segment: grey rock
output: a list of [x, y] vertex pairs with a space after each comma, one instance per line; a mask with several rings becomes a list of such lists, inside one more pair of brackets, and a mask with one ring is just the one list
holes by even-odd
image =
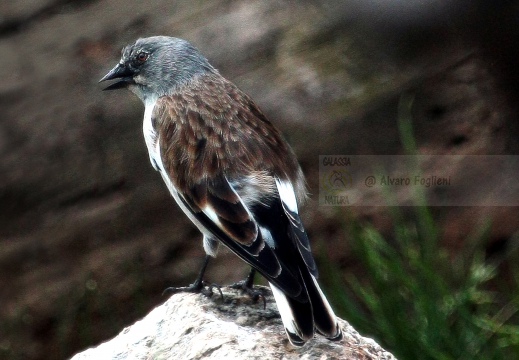
[[300, 348], [293, 347], [287, 339], [276, 307], [269, 289], [262, 287], [267, 303], [265, 310], [261, 301], [254, 303], [248, 295], [244, 295], [238, 290], [223, 288], [223, 299], [216, 293], [210, 298], [200, 294], [177, 294], [153, 310], [141, 320], [126, 328], [113, 339], [75, 355], [71, 360], [146, 359], [279, 359], [287, 360], [303, 359], [307, 360], [346, 359], [397, 360], [393, 355], [380, 347], [374, 340], [363, 337], [344, 320], [338, 320], [344, 332], [344, 339], [339, 342], [331, 342], [322, 337], [318, 336]]

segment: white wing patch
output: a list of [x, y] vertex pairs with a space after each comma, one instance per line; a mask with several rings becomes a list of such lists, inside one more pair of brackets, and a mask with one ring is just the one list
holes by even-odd
[[298, 213], [297, 202], [293, 186], [290, 181], [277, 179], [276, 177], [276, 186], [277, 186], [280, 198], [283, 203], [290, 211], [294, 213]]
[[212, 222], [216, 224], [218, 227], [222, 229], [221, 223], [219, 219], [217, 214], [211, 206], [206, 206], [202, 209], [201, 209], [209, 218]]

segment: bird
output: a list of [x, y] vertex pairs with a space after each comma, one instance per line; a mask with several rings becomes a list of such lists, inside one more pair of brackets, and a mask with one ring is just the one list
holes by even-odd
[[245, 283], [251, 288], [256, 271], [266, 278], [269, 283], [289, 341], [296, 347], [302, 346], [317, 333], [333, 341], [341, 341], [343, 334], [335, 314], [317, 281], [318, 271], [311, 250], [310, 243], [299, 214], [298, 205], [304, 202], [307, 196], [304, 176], [294, 152], [280, 132], [266, 117], [253, 100], [233, 83], [222, 76], [190, 42], [179, 38], [164, 36], [154, 36], [139, 39], [123, 48], [120, 60], [99, 82], [115, 80], [103, 90], [130, 89], [144, 104], [143, 132], [151, 164], [160, 174], [176, 203], [203, 235], [203, 246], [206, 256], [196, 282], [180, 290], [198, 292], [204, 285], [203, 278], [209, 259], [216, 256], [219, 245], [223, 244], [251, 267], [251, 272]]

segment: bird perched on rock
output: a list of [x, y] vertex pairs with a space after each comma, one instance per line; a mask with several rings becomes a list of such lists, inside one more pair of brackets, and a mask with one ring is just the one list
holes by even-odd
[[[269, 282], [287, 334], [292, 344], [299, 346], [312, 337], [316, 331], [331, 340], [341, 340], [342, 333], [333, 311], [317, 282], [317, 268], [311, 253], [309, 241], [298, 213], [298, 203], [306, 197], [304, 177], [293, 151], [276, 128], [270, 123], [252, 99], [223, 77], [219, 73], [200, 52], [187, 41], [172, 37], [158, 36], [138, 39], [135, 43], [124, 48], [119, 63], [99, 81], [118, 79], [107, 90], [127, 88], [137, 95], [145, 105], [143, 131], [151, 162], [155, 169], [159, 171], [170, 192], [182, 210], [203, 234], [203, 245], [207, 256], [198, 278], [192, 285], [180, 289], [184, 291], [201, 291], [204, 285], [202, 280], [209, 257], [216, 255], [219, 243], [225, 245], [255, 270], [262, 274]], [[252, 286], [253, 276], [249, 276], [246, 285]]]

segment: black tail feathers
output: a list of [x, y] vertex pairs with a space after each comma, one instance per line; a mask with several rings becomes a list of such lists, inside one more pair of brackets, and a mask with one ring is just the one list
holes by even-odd
[[296, 300], [287, 296], [278, 288], [274, 285], [270, 284], [288, 337], [291, 343], [295, 346], [302, 346], [307, 341], [313, 337], [315, 331], [330, 340], [334, 341], [338, 341], [342, 339], [343, 335], [334, 313], [326, 298], [322, 292], [314, 276], [307, 272], [302, 276], [305, 284], [307, 295], [307, 301]]

